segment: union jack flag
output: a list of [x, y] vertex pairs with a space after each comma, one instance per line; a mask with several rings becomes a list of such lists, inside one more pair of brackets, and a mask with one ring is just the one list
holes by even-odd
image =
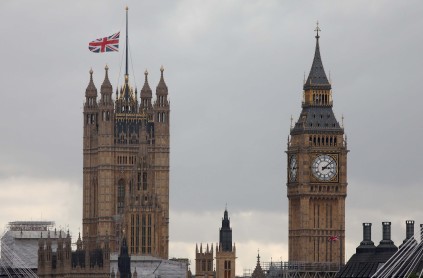
[[335, 241], [339, 240], [338, 236], [336, 235], [334, 236], [330, 236], [328, 237], [328, 241]]
[[96, 40], [89, 43], [89, 50], [96, 53], [105, 52], [109, 52], [118, 51], [119, 45], [119, 40], [120, 32], [119, 32], [107, 37], [96, 39]]

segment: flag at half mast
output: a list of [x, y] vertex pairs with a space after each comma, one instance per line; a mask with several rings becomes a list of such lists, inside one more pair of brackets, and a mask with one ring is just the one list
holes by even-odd
[[119, 32], [107, 37], [97, 39], [89, 43], [89, 50], [96, 53], [109, 52], [117, 52], [119, 49], [119, 40], [120, 32]]

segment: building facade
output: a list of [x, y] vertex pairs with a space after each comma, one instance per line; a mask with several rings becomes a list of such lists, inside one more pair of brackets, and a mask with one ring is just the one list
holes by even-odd
[[88, 249], [93, 249], [96, 242], [109, 238], [111, 252], [118, 252], [121, 238], [126, 237], [130, 255], [147, 255], [167, 259], [168, 255], [169, 227], [169, 137], [170, 107], [168, 99], [168, 89], [163, 76], [164, 70], [162, 66], [160, 80], [156, 88], [156, 98], [153, 102], [152, 91], [148, 82], [148, 71], [145, 72], [145, 82], [138, 99], [138, 93], [130, 85], [128, 74], [125, 74], [124, 83], [120, 90], [116, 89], [116, 98], [112, 99], [113, 89], [108, 77], [108, 67], [106, 66], [104, 79], [98, 96], [93, 80], [93, 72], [90, 70], [90, 80], [85, 93], [83, 135], [83, 237]]
[[319, 30], [317, 26], [316, 45], [314, 59], [309, 75], [303, 86], [303, 91], [302, 111], [295, 125], [291, 127], [287, 150], [287, 196], [289, 200], [289, 261], [306, 262], [344, 262], [345, 238], [345, 201], [347, 194], [347, 146], [343, 128], [336, 119], [332, 109], [333, 105], [331, 84], [325, 73], [320, 53], [319, 40]]

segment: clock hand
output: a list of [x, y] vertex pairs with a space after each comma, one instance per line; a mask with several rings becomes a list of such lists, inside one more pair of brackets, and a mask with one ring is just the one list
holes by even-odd
[[331, 164], [333, 164], [334, 161], [331, 162], [327, 164], [327, 165], [322, 167], [322, 170], [324, 170], [328, 168]]

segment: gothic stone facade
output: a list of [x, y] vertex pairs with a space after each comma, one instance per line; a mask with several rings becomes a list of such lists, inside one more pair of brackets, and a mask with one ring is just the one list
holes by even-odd
[[[289, 201], [289, 260], [307, 262], [344, 262], [345, 238], [345, 200], [347, 193], [347, 147], [343, 129], [336, 119], [332, 110], [332, 94], [331, 85], [324, 71], [319, 48], [319, 36], [317, 32], [315, 55], [309, 76], [304, 85], [304, 96], [302, 104], [302, 111], [297, 122], [291, 129], [287, 152], [288, 167], [287, 172], [287, 194]], [[336, 242], [330, 239], [340, 238]]]
[[168, 99], [168, 89], [163, 76], [163, 68], [161, 68], [161, 77], [156, 89], [156, 100], [152, 102], [152, 91], [148, 83], [148, 71], [145, 72], [145, 81], [138, 100], [136, 89], [131, 88], [128, 75], [126, 73], [123, 87], [116, 89], [116, 98], [112, 99], [113, 90], [108, 77], [108, 69], [106, 65], [105, 78], [101, 86], [99, 99], [93, 80], [93, 72], [90, 70], [90, 81], [85, 93], [83, 143], [83, 237], [91, 250], [95, 242], [110, 237], [110, 252], [117, 252], [120, 245], [120, 238], [126, 237], [130, 255], [147, 255], [167, 259], [168, 255], [169, 225], [169, 135], [170, 107]]

